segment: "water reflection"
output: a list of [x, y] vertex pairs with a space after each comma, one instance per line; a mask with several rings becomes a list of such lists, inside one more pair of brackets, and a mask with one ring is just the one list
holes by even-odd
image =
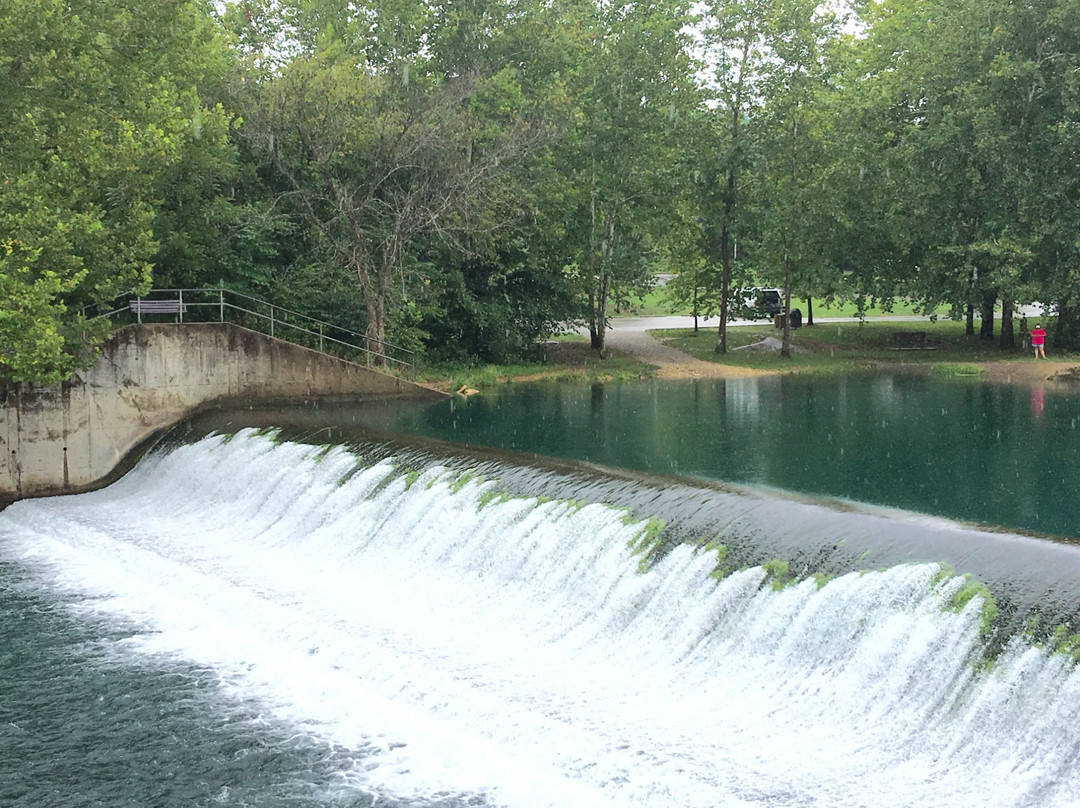
[[1042, 419], [1045, 405], [1045, 388], [1038, 386], [1033, 386], [1031, 390], [1031, 411], [1036, 420]]
[[1080, 463], [1076, 423], [1080, 415], [1080, 397], [1063, 391], [990, 384], [944, 382], [912, 376], [861, 375], [837, 378], [787, 376], [758, 379], [703, 380], [582, 386], [520, 385], [413, 411], [398, 411], [378, 427], [459, 442], [588, 461], [645, 471], [767, 486], [879, 504], [1003, 526], [1080, 537]]

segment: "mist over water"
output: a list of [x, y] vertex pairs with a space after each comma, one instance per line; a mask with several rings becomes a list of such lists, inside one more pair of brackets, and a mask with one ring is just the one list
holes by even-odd
[[[190, 716], [144, 738], [144, 747], [187, 750], [173, 777], [199, 781], [154, 805], [224, 804], [243, 805], [647, 806], [654, 808], [737, 806], [1074, 806], [1080, 802], [1080, 677], [1071, 661], [1015, 638], [994, 660], [983, 655], [981, 598], [954, 607], [962, 581], [925, 562], [774, 588], [760, 565], [711, 576], [720, 559], [713, 550], [681, 545], [644, 570], [629, 547], [652, 529], [644, 515], [601, 503], [512, 495], [496, 481], [436, 463], [419, 466], [358, 447], [312, 447], [243, 431], [234, 438], [211, 437], [150, 456], [118, 484], [91, 494], [16, 503], [0, 514], [0, 568], [6, 571], [3, 602], [14, 637], [36, 631], [42, 610], [60, 635], [86, 625], [108, 665], [87, 665], [83, 640], [46, 642], [75, 671], [65, 687], [77, 702], [94, 703], [103, 679], [133, 671], [169, 694], [135, 696]], [[64, 754], [82, 767], [67, 738], [21, 737], [30, 653], [4, 656], [0, 753], [22, 748], [24, 757]], [[94, 738], [98, 777], [116, 786], [131, 769], [121, 743]], [[260, 751], [265, 782], [237, 771], [236, 754]], [[113, 804], [134, 804], [154, 787], [135, 779]]]

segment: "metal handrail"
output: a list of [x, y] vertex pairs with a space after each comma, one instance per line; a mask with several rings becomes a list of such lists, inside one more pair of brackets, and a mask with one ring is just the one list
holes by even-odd
[[[366, 364], [382, 364], [398, 372], [404, 372], [411, 378], [415, 378], [415, 352], [326, 321], [322, 321], [239, 292], [221, 288], [202, 289], [152, 289], [140, 296], [130, 292], [113, 300], [109, 310], [93, 316], [114, 318], [128, 311], [135, 311], [138, 323], [148, 316], [175, 315], [178, 323], [185, 323], [184, 314], [194, 309], [216, 309], [216, 319], [197, 321], [202, 322], [235, 322], [236, 318], [230, 319], [226, 316], [235, 312], [252, 316], [263, 328], [254, 328], [274, 338], [279, 338], [328, 355], [333, 355], [326, 348], [327, 344], [355, 352], [364, 358]], [[143, 302], [176, 302], [176, 311], [145, 314], [137, 304]], [[294, 332], [310, 336], [318, 344], [317, 348], [305, 341], [282, 335]], [[267, 309], [268, 313], [256, 310], [253, 305]], [[85, 316], [91, 306], [83, 310]], [[216, 298], [207, 302], [206, 297]], [[248, 321], [244, 326], [252, 327]]]

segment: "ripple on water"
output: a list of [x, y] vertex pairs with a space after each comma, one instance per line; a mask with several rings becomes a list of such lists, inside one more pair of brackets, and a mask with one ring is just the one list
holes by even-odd
[[[344, 749], [266, 718], [258, 704], [231, 699], [220, 691], [218, 673], [176, 660], [148, 660], [125, 654], [125, 641], [141, 629], [136, 625], [119, 625], [87, 615], [74, 595], [65, 600], [35, 592], [31, 582], [10, 565], [0, 564], [0, 757], [4, 762], [0, 785], [0, 804], [10, 808], [83, 808], [87, 806], [154, 806], [160, 808], [225, 805], [294, 808], [309, 806], [404, 806], [389, 797], [366, 792], [349, 773], [364, 769], [364, 751]], [[428, 805], [446, 807], [477, 804], [456, 795]]]

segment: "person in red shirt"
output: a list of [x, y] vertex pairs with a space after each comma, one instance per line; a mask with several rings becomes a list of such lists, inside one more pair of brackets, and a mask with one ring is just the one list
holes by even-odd
[[1034, 352], [1034, 358], [1046, 358], [1044, 349], [1046, 333], [1041, 324], [1037, 324], [1031, 333], [1031, 342]]

